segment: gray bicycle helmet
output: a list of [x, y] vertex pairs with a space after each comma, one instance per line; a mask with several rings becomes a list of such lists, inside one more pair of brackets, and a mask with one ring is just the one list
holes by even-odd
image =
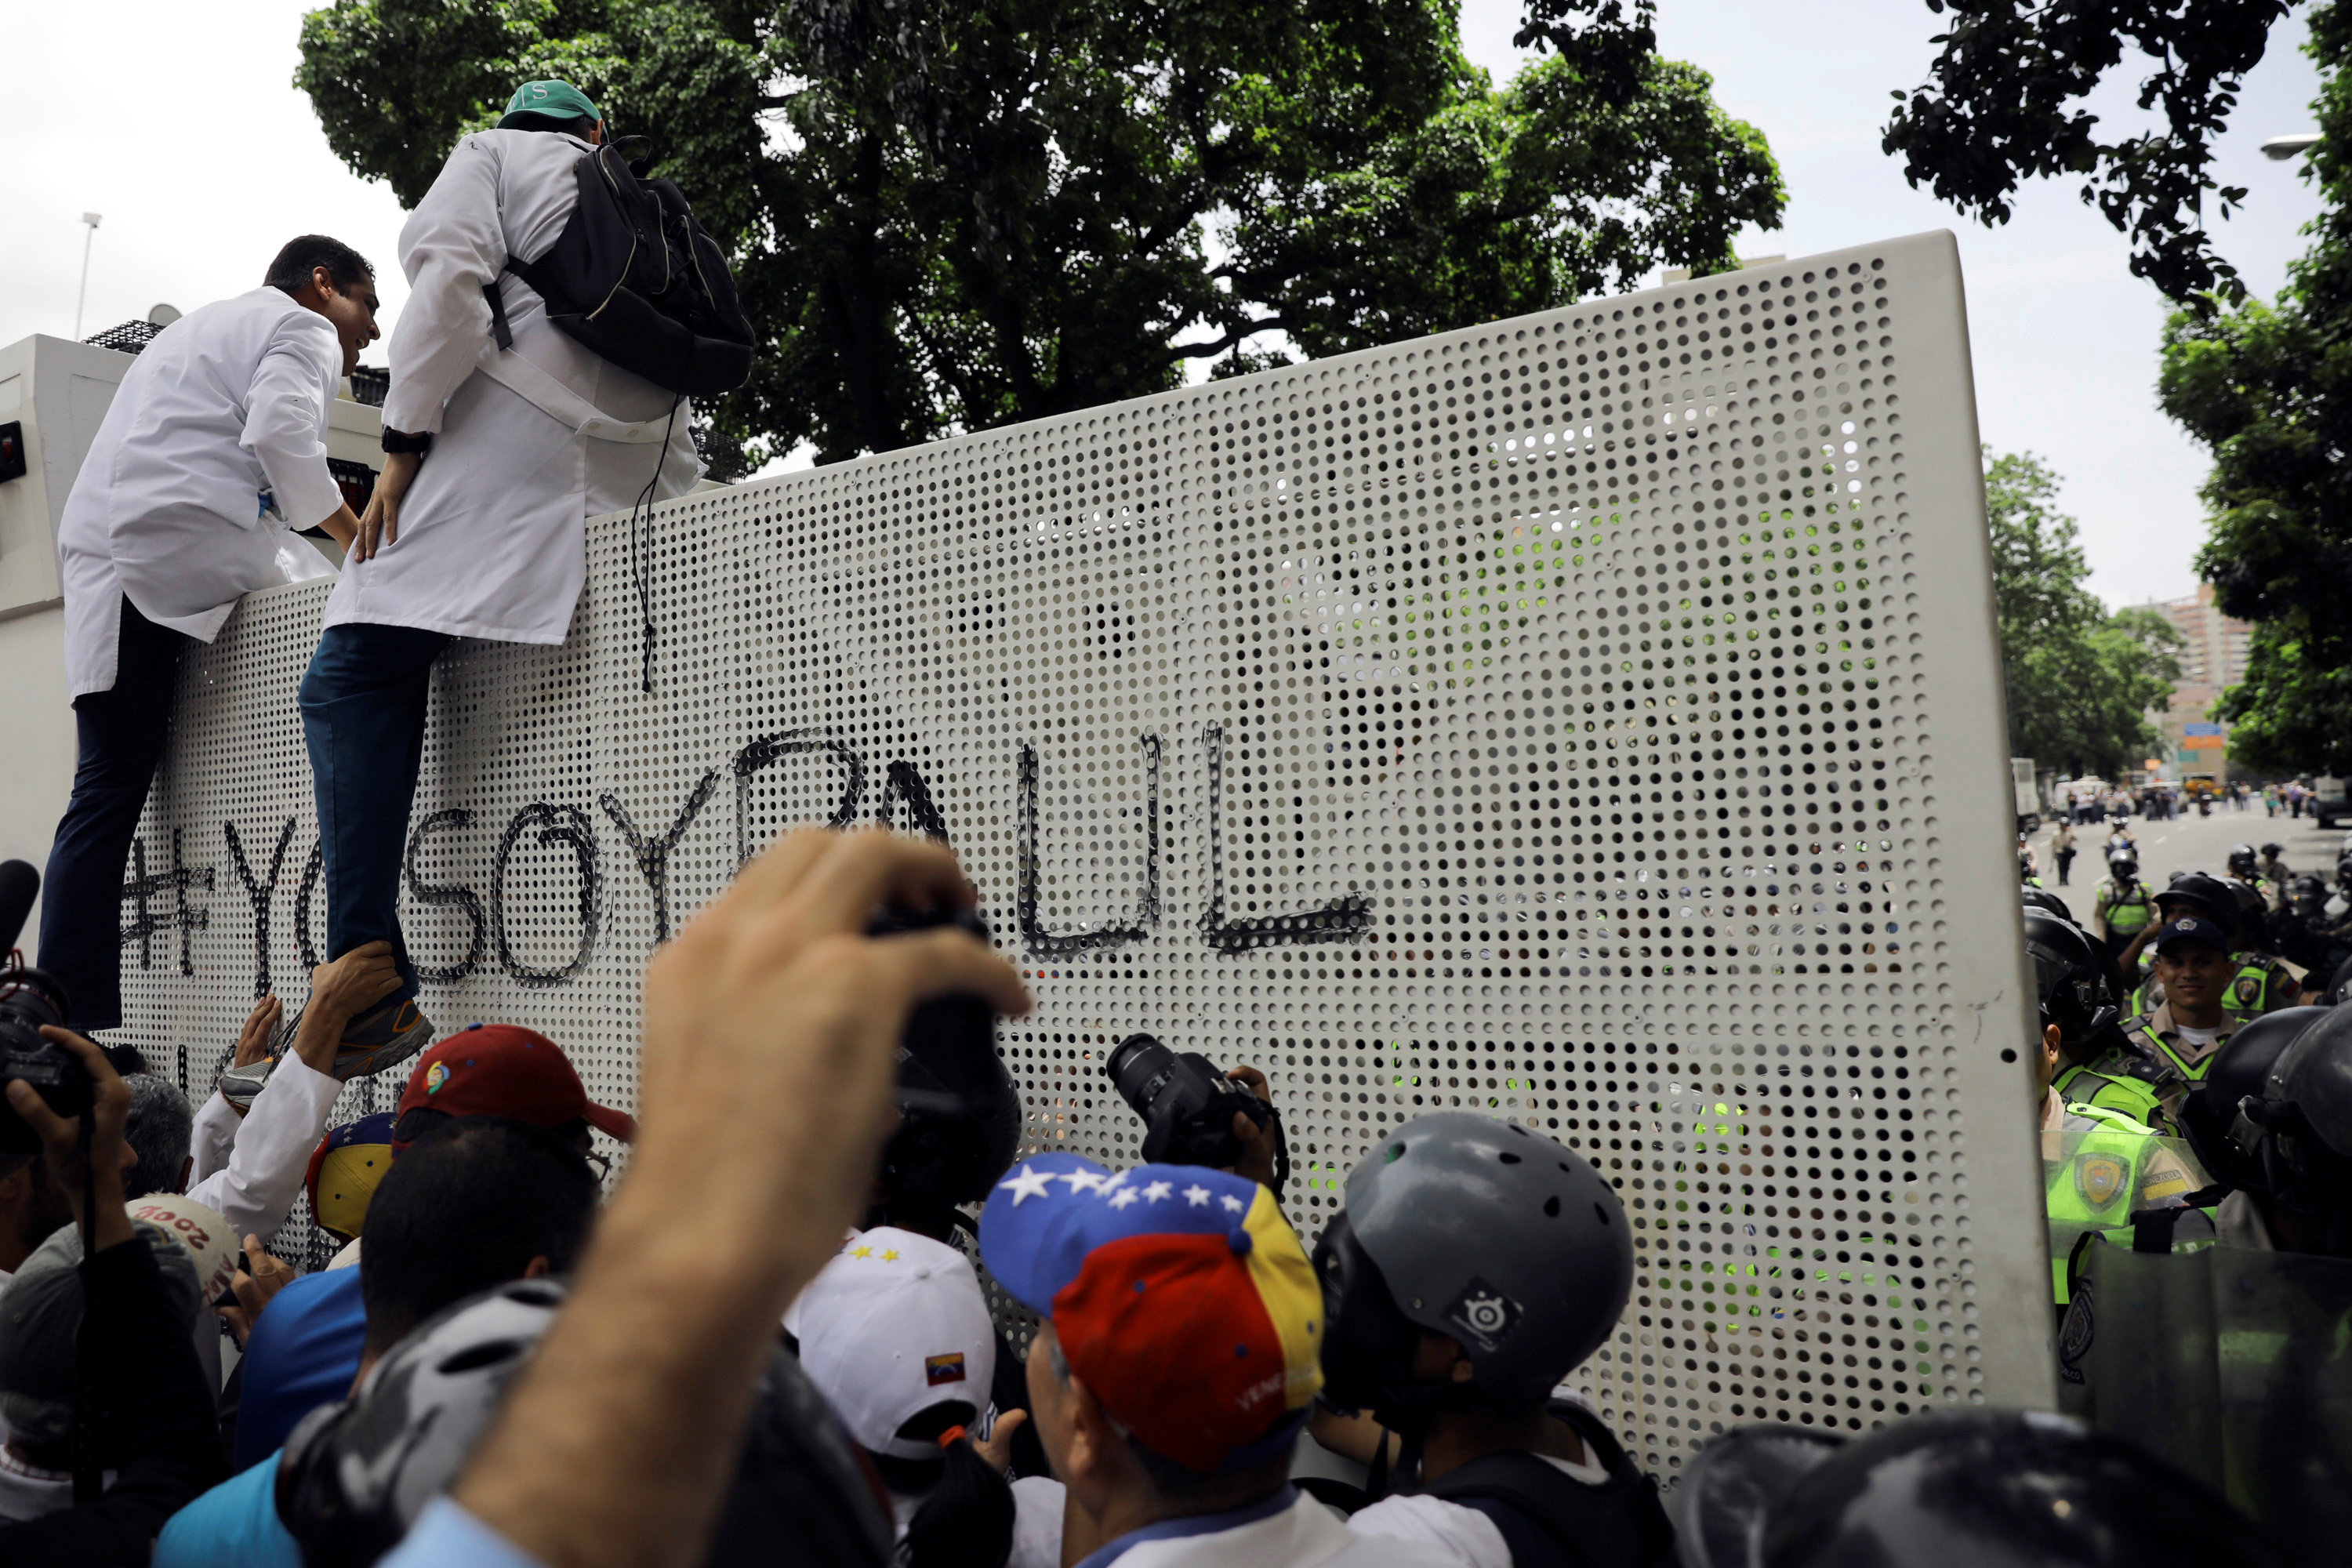
[[1607, 1338], [1629, 1299], [1633, 1267], [1630, 1226], [1615, 1192], [1590, 1163], [1556, 1142], [1517, 1125], [1466, 1112], [1437, 1112], [1410, 1121], [1385, 1138], [1347, 1179], [1345, 1213], [1328, 1226], [1315, 1254], [1329, 1325], [1323, 1362], [1332, 1400], [1377, 1408], [1401, 1390], [1422, 1331], [1448, 1335], [1463, 1345], [1478, 1393], [1507, 1408], [1538, 1403]]
[[[313, 1411], [290, 1434], [280, 1458], [276, 1494], [279, 1516], [313, 1568], [365, 1568], [396, 1547], [428, 1502], [452, 1485], [564, 1301], [565, 1289], [553, 1280], [512, 1281], [436, 1314], [392, 1351], [351, 1399]], [[719, 1519], [706, 1563], [823, 1563], [879, 1568], [887, 1561], [890, 1521], [834, 1420], [791, 1356], [778, 1350], [757, 1389], [735, 1481]]]

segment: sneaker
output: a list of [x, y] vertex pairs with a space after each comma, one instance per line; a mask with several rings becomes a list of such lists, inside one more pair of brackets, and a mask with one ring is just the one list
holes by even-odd
[[349, 1023], [340, 1042], [331, 1072], [341, 1082], [378, 1073], [413, 1058], [433, 1041], [434, 1026], [412, 998], [383, 1005]]
[[[433, 1039], [433, 1026], [411, 999], [383, 1005], [348, 1025], [339, 1046], [331, 1071], [339, 1081], [346, 1082], [391, 1068], [416, 1055]], [[225, 1070], [219, 1081], [219, 1092], [239, 1117], [245, 1115], [278, 1062], [289, 1053], [301, 1016], [299, 1011], [283, 1021], [271, 1056], [247, 1065]]]

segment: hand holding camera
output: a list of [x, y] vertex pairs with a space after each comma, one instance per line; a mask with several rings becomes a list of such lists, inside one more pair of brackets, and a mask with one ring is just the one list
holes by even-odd
[[1255, 1068], [1242, 1067], [1223, 1073], [1199, 1052], [1173, 1053], [1150, 1035], [1138, 1033], [1122, 1041], [1106, 1061], [1106, 1070], [1122, 1098], [1147, 1125], [1141, 1152], [1146, 1163], [1193, 1164], [1229, 1171], [1262, 1183], [1279, 1199], [1290, 1162], [1279, 1114], [1270, 1102], [1265, 1077]]

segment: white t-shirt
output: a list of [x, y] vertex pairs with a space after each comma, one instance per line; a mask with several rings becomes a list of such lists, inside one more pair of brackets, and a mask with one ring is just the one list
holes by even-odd
[[[1514, 1568], [1511, 1552], [1499, 1529], [1486, 1514], [1464, 1505], [1424, 1495], [1403, 1495], [1385, 1499], [1356, 1512], [1349, 1520], [1349, 1528], [1362, 1534], [1390, 1537], [1434, 1547], [1467, 1568]], [[1549, 1456], [1538, 1456], [1572, 1479], [1588, 1486], [1600, 1486], [1608, 1479], [1606, 1471], [1589, 1458], [1579, 1464]]]
[[2175, 1029], [2184, 1043], [2193, 1048], [2194, 1054], [2200, 1057], [2210, 1050], [2221, 1031], [2217, 1029], [2198, 1029], [2176, 1023]]

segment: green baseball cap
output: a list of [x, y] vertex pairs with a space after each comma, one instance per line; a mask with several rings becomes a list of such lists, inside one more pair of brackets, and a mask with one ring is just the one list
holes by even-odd
[[511, 128], [520, 118], [538, 118], [565, 122], [582, 117], [599, 121], [604, 117], [586, 95], [572, 84], [557, 79], [525, 82], [516, 90], [499, 123], [499, 129]]

